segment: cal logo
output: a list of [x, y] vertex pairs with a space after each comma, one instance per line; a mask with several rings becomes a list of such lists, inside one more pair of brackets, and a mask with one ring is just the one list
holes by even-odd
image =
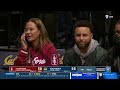
[[4, 65], [14, 65], [14, 61], [17, 59], [17, 55], [14, 59], [13, 56], [14, 55], [10, 55], [6, 57], [4, 61]]
[[51, 64], [54, 65], [58, 65], [58, 59], [57, 54], [52, 54], [51, 57]]
[[47, 70], [47, 67], [44, 67], [44, 70]]

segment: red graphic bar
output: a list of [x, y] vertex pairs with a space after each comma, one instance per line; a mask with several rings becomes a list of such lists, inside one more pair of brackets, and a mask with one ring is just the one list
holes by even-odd
[[32, 66], [10, 66], [9, 68], [9, 72], [42, 72], [43, 71], [42, 67]]

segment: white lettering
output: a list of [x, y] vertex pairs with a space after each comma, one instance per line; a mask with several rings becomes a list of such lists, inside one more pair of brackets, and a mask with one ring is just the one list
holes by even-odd
[[82, 76], [82, 74], [72, 74], [72, 76]]
[[38, 57], [35, 57], [33, 61], [34, 61], [34, 64], [45, 64], [46, 62], [46, 60], [44, 59], [38, 59]]

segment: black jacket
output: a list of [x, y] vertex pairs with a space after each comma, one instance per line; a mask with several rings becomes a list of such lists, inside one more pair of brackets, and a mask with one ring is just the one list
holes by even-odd
[[109, 60], [111, 67], [112, 70], [110, 71], [115, 72], [120, 72], [120, 48], [112, 47], [108, 52]]

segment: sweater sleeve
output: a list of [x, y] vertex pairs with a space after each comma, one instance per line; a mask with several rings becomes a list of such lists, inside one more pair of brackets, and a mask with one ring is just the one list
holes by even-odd
[[14, 63], [15, 66], [22, 66], [26, 65], [26, 60], [28, 56], [28, 51], [21, 48], [18, 52], [18, 57], [16, 61]]

